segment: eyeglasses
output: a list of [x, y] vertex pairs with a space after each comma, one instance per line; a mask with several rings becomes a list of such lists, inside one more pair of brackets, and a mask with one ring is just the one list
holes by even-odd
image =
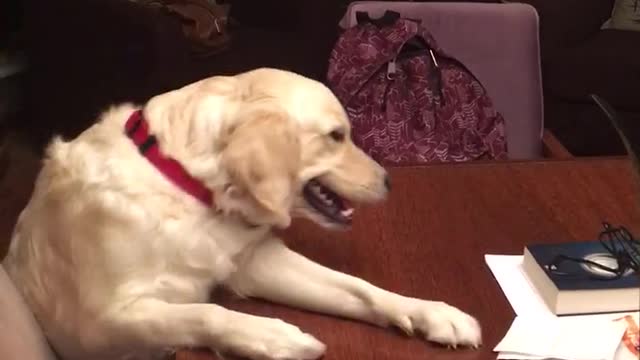
[[633, 273], [640, 273], [640, 241], [633, 238], [632, 234], [623, 226], [615, 227], [604, 221], [603, 229], [600, 233], [599, 238], [600, 243], [608, 253], [589, 257], [581, 258], [574, 257], [562, 254], [556, 255], [546, 268], [548, 272], [557, 276], [578, 276], [574, 266], [567, 266], [568, 263], [577, 263], [588, 269], [590, 279], [599, 280], [614, 280]]

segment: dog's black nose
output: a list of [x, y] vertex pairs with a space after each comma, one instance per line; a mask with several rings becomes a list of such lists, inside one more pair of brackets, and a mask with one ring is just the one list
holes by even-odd
[[388, 192], [389, 191], [391, 190], [391, 181], [389, 175], [385, 175], [384, 184]]

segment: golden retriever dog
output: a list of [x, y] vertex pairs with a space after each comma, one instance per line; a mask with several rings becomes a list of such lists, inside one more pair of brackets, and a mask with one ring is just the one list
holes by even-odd
[[257, 359], [316, 359], [325, 353], [325, 345], [308, 333], [281, 320], [233, 311], [208, 302], [211, 289], [221, 285], [243, 296], [260, 298], [312, 311], [359, 320], [381, 326], [395, 326], [410, 334], [423, 332], [428, 340], [452, 346], [480, 346], [481, 330], [475, 318], [443, 302], [423, 300], [386, 291], [356, 277], [328, 269], [288, 249], [272, 230], [289, 226], [293, 217], [307, 217], [322, 226], [338, 228], [350, 225], [354, 203], [369, 203], [383, 200], [390, 189], [386, 171], [350, 141], [350, 126], [344, 109], [328, 88], [316, 81], [282, 70], [262, 68], [231, 76], [215, 76], [153, 98], [142, 107], [122, 103], [102, 113], [97, 122], [71, 141], [56, 138], [50, 143], [30, 201], [19, 217], [4, 266], [34, 313], [53, 348], [64, 360], [152, 359], [182, 347], [207, 347], [217, 352]]

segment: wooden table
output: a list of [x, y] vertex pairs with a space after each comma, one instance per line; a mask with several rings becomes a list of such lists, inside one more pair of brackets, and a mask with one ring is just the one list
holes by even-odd
[[[480, 163], [392, 169], [393, 189], [390, 199], [383, 205], [359, 210], [352, 231], [343, 233], [330, 233], [303, 221], [289, 230], [290, 245], [306, 255], [330, 267], [356, 275], [394, 291], [413, 296], [446, 301], [477, 316], [483, 327], [485, 346], [478, 350], [450, 350], [415, 339], [410, 339], [396, 331], [380, 329], [355, 322], [305, 312], [251, 300], [221, 299], [222, 303], [231, 308], [261, 315], [279, 317], [299, 326], [329, 345], [325, 359], [355, 360], [450, 359], [496, 359], [492, 349], [505, 333], [515, 315], [484, 262], [484, 253], [521, 254], [525, 244], [532, 243], [594, 239], [601, 228], [601, 221], [625, 225], [640, 235], [640, 211], [627, 159], [601, 159], [561, 160], [536, 162]], [[177, 355], [178, 360], [212, 359], [210, 353], [184, 351]]]

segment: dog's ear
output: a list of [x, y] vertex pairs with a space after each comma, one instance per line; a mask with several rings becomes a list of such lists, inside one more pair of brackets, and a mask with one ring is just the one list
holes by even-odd
[[230, 178], [233, 197], [250, 201], [261, 220], [280, 227], [288, 227], [291, 222], [290, 210], [299, 186], [297, 176], [300, 164], [300, 145], [298, 140], [296, 126], [284, 111], [263, 108], [258, 110], [244, 111], [238, 115], [242, 117], [236, 124], [229, 129], [224, 142], [224, 149], [222, 153], [222, 162]]

